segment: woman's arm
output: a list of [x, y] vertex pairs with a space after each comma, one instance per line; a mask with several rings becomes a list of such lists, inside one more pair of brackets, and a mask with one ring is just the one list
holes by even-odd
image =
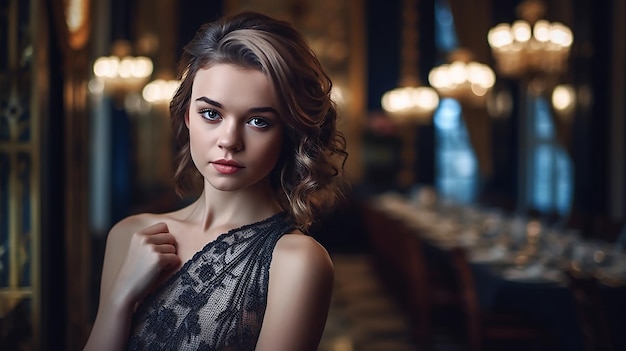
[[144, 223], [137, 217], [131, 217], [122, 221], [113, 228], [108, 235], [103, 266], [98, 312], [91, 333], [84, 350], [123, 350], [127, 341], [133, 312], [135, 306], [155, 284], [171, 274], [180, 265], [180, 261], [176, 253], [175, 240], [164, 223], [159, 223], [135, 232], [136, 228]]
[[311, 237], [303, 235], [284, 235], [278, 242], [275, 249], [270, 270], [267, 307], [256, 350], [261, 351], [269, 350], [273, 351], [317, 350], [326, 323], [334, 281], [334, 270], [332, 262], [326, 250]]

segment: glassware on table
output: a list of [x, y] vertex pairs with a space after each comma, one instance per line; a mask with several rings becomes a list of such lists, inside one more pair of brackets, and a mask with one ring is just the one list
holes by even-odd
[[609, 245], [605, 242], [598, 240], [582, 240], [575, 242], [572, 247], [571, 268], [582, 273], [596, 275], [600, 269], [609, 264], [610, 264], [610, 252]]

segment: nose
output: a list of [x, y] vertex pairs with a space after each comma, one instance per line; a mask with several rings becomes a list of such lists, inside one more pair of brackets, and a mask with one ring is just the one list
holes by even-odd
[[243, 149], [243, 139], [241, 135], [242, 131], [240, 126], [236, 122], [231, 120], [232, 121], [224, 121], [222, 124], [222, 128], [220, 128], [220, 134], [218, 138], [218, 147], [230, 151], [239, 151]]

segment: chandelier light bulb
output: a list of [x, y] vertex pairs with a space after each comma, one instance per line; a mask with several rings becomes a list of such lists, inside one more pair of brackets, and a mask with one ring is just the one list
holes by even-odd
[[533, 28], [533, 35], [534, 39], [541, 43], [544, 43], [550, 41], [550, 39], [551, 27], [549, 22], [545, 20], [538, 20], [535, 24]]
[[114, 78], [118, 70], [119, 63], [119, 59], [116, 57], [100, 57], [95, 61], [93, 69], [95, 75], [99, 78]]
[[451, 81], [455, 84], [458, 85], [462, 84], [468, 80], [467, 68], [465, 63], [460, 61], [456, 61], [448, 66], [448, 70]]
[[515, 41], [522, 43], [528, 42], [532, 36], [531, 28], [528, 22], [521, 20], [517, 20], [519, 21], [515, 21], [511, 27]]
[[554, 23], [551, 27], [549, 34], [551, 42], [559, 46], [564, 48], [568, 48], [572, 45], [573, 41], [573, 36], [569, 28], [560, 23]]
[[508, 46], [513, 43], [513, 36], [510, 30], [509, 25], [505, 24], [500, 24], [492, 28], [488, 33], [488, 40], [489, 44], [493, 47], [500, 48]]
[[554, 90], [552, 96], [552, 103], [555, 109], [559, 112], [567, 112], [572, 110], [575, 104], [576, 96], [574, 89], [571, 85], [558, 85]]
[[151, 60], [147, 57], [139, 56], [141, 57], [136, 57], [133, 66], [133, 73], [134, 77], [139, 78], [144, 78], [148, 77], [152, 74], [153, 70], [153, 64]]
[[486, 65], [475, 62], [470, 62], [466, 67], [468, 80], [471, 84], [479, 86], [485, 88], [490, 88], [494, 85], [495, 81], [495, 75], [491, 69]]
[[134, 63], [132, 58], [128, 57], [126, 57], [121, 60], [118, 73], [120, 78], [129, 78], [134, 75], [133, 74]]
[[473, 95], [477, 97], [484, 97], [488, 92], [489, 90], [490, 89], [477, 84], [471, 84], [470, 87], [470, 89]]
[[447, 72], [447, 65], [443, 65], [433, 68], [429, 74], [428, 79], [431, 85], [437, 89], [448, 86], [451, 86], [453, 83], [449, 76]]

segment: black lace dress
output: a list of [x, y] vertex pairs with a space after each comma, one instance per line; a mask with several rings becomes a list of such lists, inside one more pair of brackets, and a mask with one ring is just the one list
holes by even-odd
[[215, 241], [209, 243], [154, 293], [145, 299], [134, 314], [128, 346], [129, 350], [253, 350], [258, 339], [266, 307], [269, 269], [275, 244], [282, 235], [293, 228], [285, 213], [280, 213], [263, 221], [237, 228], [219, 236]]

